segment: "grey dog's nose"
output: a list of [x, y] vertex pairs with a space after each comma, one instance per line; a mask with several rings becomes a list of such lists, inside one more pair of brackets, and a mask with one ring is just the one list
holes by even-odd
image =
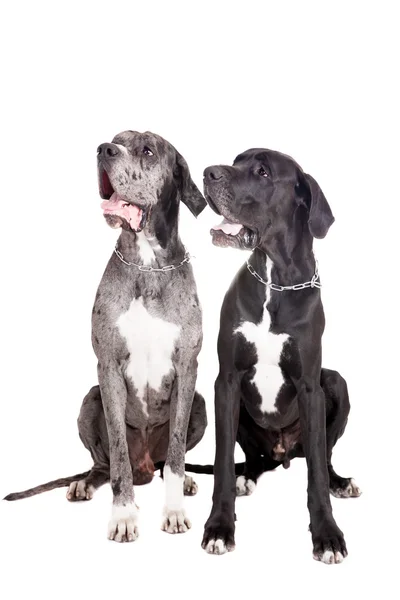
[[209, 167], [204, 170], [204, 178], [209, 181], [214, 181], [219, 180], [224, 178], [224, 175], [223, 168], [218, 166], [211, 166], [213, 167]]
[[115, 144], [109, 143], [103, 143], [98, 147], [97, 152], [97, 153], [99, 157], [110, 158], [114, 158], [120, 154], [120, 150], [119, 149]]

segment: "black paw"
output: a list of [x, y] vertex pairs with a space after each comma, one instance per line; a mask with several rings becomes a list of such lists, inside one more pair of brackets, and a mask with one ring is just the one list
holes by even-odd
[[235, 546], [234, 533], [235, 529], [234, 522], [228, 521], [224, 516], [217, 516], [208, 520], [205, 526], [205, 530], [202, 543], [202, 548], [206, 550], [207, 553], [212, 554], [220, 555], [234, 550]]
[[329, 564], [341, 563], [348, 554], [343, 534], [334, 522], [327, 522], [318, 525], [318, 528], [314, 527], [309, 527], [312, 533], [313, 547], [313, 559]]

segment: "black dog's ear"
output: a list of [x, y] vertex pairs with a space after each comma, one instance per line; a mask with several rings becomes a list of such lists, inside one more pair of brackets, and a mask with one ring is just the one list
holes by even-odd
[[207, 205], [207, 204], [203, 196], [193, 181], [191, 177], [188, 165], [186, 161], [180, 153], [176, 151], [176, 160], [177, 164], [176, 175], [181, 178], [180, 189], [181, 199], [196, 218], [199, 215]]
[[330, 227], [335, 220], [329, 205], [319, 185], [311, 175], [304, 173], [304, 177], [306, 185], [308, 188], [311, 199], [309, 209], [309, 217], [308, 224], [310, 232], [314, 238], [318, 238], [320, 239], [325, 237]]

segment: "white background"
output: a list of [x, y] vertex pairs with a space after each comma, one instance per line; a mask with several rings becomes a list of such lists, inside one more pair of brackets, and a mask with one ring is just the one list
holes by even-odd
[[[290, 154], [319, 182], [337, 219], [326, 239], [314, 245], [320, 265], [327, 324], [324, 340], [324, 365], [338, 369], [348, 380], [352, 404], [349, 425], [334, 453], [334, 466], [342, 476], [354, 476], [365, 493], [359, 500], [331, 500], [338, 523], [345, 533], [350, 555], [342, 565], [328, 567], [312, 560], [306, 501], [306, 462], [293, 461], [290, 470], [264, 474], [253, 497], [237, 499], [237, 549], [224, 557], [209, 556], [200, 548], [203, 526], [211, 508], [212, 476], [198, 476], [199, 495], [185, 500], [194, 528], [186, 535], [170, 536], [160, 531], [163, 491], [160, 479], [136, 491], [141, 514], [139, 541], [120, 546], [105, 539], [112, 498], [108, 485], [101, 489], [90, 504], [69, 505], [63, 489], [20, 502], [0, 504], [1, 587], [8, 598], [127, 597], [229, 597], [332, 598], [369, 593], [395, 598], [395, 570], [398, 564], [397, 435], [399, 414], [398, 361], [398, 284], [399, 161], [397, 29], [394, 2], [72, 2], [35, 2], [4, 3], [1, 18], [2, 71], [1, 150], [1, 461], [0, 495], [89, 468], [92, 460], [78, 438], [76, 420], [84, 393], [96, 382], [96, 364], [90, 341], [91, 309], [97, 287], [117, 235], [105, 225], [100, 211], [96, 173], [96, 147], [123, 129], [150, 130], [168, 139], [184, 155], [200, 188], [204, 166], [230, 162], [247, 147], [264, 146]], [[206, 398], [210, 425], [202, 442], [187, 458], [193, 462], [214, 461], [213, 383], [217, 373], [216, 342], [221, 300], [245, 253], [213, 247], [208, 232], [216, 217], [208, 208], [196, 222], [184, 206], [181, 215], [181, 235], [191, 252], [204, 314], [204, 345], [200, 360], [198, 386]]]

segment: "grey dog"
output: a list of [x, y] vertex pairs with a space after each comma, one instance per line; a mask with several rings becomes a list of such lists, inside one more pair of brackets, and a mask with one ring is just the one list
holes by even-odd
[[182, 200], [196, 217], [205, 208], [206, 202], [191, 178], [187, 163], [171, 144], [156, 134], [127, 131], [117, 135], [111, 143], [101, 144], [98, 149], [99, 189], [106, 221], [112, 227], [122, 229], [116, 248], [107, 266], [97, 292], [92, 315], [92, 344], [98, 360], [98, 386], [93, 387], [84, 399], [78, 420], [79, 434], [84, 445], [91, 453], [94, 463], [91, 470], [76, 476], [60, 479], [26, 491], [7, 496], [7, 500], [15, 500], [69, 484], [68, 500], [89, 500], [100, 485], [111, 480], [113, 495], [112, 515], [108, 527], [108, 538], [119, 542], [135, 540], [138, 534], [137, 523], [138, 511], [134, 499], [134, 486], [150, 482], [156, 465], [162, 466], [166, 492], [162, 529], [170, 533], [185, 532], [191, 525], [183, 506], [183, 494], [196, 494], [197, 488], [191, 477], [185, 477], [185, 452], [195, 446], [203, 436], [207, 423], [204, 399], [196, 392], [197, 358], [202, 342], [202, 318], [191, 265], [178, 233], [179, 204]]

